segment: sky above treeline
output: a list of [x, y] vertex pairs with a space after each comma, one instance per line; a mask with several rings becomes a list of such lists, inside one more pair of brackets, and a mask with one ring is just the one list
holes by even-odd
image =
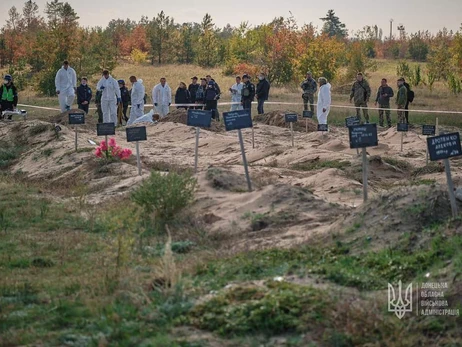
[[[257, 0], [234, 0], [230, 1], [222, 0], [172, 0], [168, 1], [152, 0], [70, 0], [70, 4], [76, 11], [80, 18], [80, 25], [85, 26], [100, 26], [105, 27], [111, 19], [128, 18], [137, 21], [144, 15], [150, 18], [154, 17], [162, 10], [169, 16], [174, 18], [176, 23], [191, 22], [200, 22], [206, 13], [211, 14], [215, 24], [220, 28], [230, 24], [237, 27], [242, 21], [248, 21], [252, 26], [270, 22], [273, 18], [281, 16], [288, 17], [292, 13], [300, 26], [311, 22], [320, 29], [323, 23], [318, 19], [324, 16], [329, 9], [334, 9], [341, 21], [345, 23], [349, 32], [356, 31], [367, 25], [376, 25], [383, 30], [383, 35], [388, 37], [390, 29], [390, 19], [393, 19], [393, 34], [397, 34], [397, 26], [402, 23], [408, 33], [426, 30], [435, 33], [444, 27], [449, 30], [458, 31], [462, 21], [462, 0], [387, 0], [381, 1], [373, 0], [369, 1], [359, 0], [326, 0], [322, 1], [306, 0], [287, 0], [283, 1]], [[8, 17], [8, 10], [15, 5], [21, 11], [25, 0], [1, 0], [0, 5], [0, 26], [4, 25]], [[36, 0], [42, 15], [47, 0]]]

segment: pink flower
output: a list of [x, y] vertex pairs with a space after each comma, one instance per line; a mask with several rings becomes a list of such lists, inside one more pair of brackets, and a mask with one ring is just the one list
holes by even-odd
[[101, 147], [97, 147], [95, 151], [95, 156], [99, 158], [103, 157], [102, 156], [102, 152]]
[[123, 149], [119, 156], [120, 156], [120, 159], [123, 160], [127, 159], [132, 155], [132, 151], [130, 149], [126, 148], [124, 149]]
[[101, 141], [100, 146], [101, 150], [104, 151], [108, 150], [108, 148], [106, 143], [103, 139], [103, 141]]
[[116, 143], [115, 138], [110, 138], [108, 144], [109, 142], [109, 146], [111, 147], [115, 147], [116, 145]]
[[120, 146], [116, 146], [112, 148], [111, 152], [112, 156], [118, 156], [121, 151], [122, 153], [122, 148]]

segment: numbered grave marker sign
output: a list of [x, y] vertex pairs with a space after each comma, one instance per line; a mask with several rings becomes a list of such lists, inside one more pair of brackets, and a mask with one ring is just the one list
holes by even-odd
[[223, 117], [226, 131], [237, 130], [239, 139], [244, 168], [249, 192], [253, 190], [252, 189], [248, 168], [245, 152], [244, 144], [241, 129], [252, 128], [253, 126], [250, 110], [237, 110], [239, 111], [224, 112]]
[[458, 213], [456, 201], [454, 193], [454, 189], [451, 174], [449, 158], [462, 155], [462, 150], [460, 140], [460, 136], [458, 132], [454, 133], [450, 133], [432, 137], [428, 137], [427, 140], [428, 152], [429, 152], [431, 161], [444, 160], [446, 175], [447, 179], [449, 196], [450, 200], [453, 218], [456, 218]]
[[398, 123], [397, 126], [397, 131], [400, 132], [408, 132], [409, 128], [409, 125], [406, 123]]
[[[80, 125], [85, 124], [85, 114], [83, 113], [69, 113], [69, 125]], [[75, 131], [75, 149], [77, 152], [78, 148], [78, 141], [77, 126], [74, 127]]]
[[303, 118], [313, 118], [313, 112], [309, 110], [304, 110], [303, 113]]
[[115, 135], [115, 124], [113, 123], [99, 123], [101, 124], [97, 124], [97, 136], [108, 136]]
[[327, 132], [328, 130], [328, 125], [326, 124], [318, 124], [317, 129], [317, 131]]
[[298, 121], [298, 115], [296, 114], [291, 113], [289, 114], [285, 114], [285, 122], [290, 124], [291, 138], [292, 147], [294, 147], [294, 136], [293, 127], [293, 123]]
[[429, 136], [434, 136], [436, 133], [436, 126], [434, 125], [422, 125], [422, 135]]
[[355, 125], [359, 125], [360, 123], [360, 119], [358, 117], [354, 116], [353, 117], [349, 117], [345, 118], [345, 123], [346, 127], [352, 126]]
[[377, 126], [376, 124], [364, 124], [362, 125], [353, 125], [349, 127], [349, 134], [350, 148], [362, 148], [363, 182], [363, 200], [367, 202], [368, 196], [368, 183], [367, 179], [368, 174], [367, 171], [368, 169], [366, 147], [374, 147], [378, 145]]
[[136, 142], [136, 152], [137, 162], [138, 172], [141, 177], [141, 163], [140, 158], [139, 141], [146, 141], [147, 139], [147, 135], [146, 128], [147, 127], [144, 126], [140, 127], [132, 127], [126, 128], [126, 132], [127, 142]]
[[196, 131], [195, 154], [195, 173], [197, 173], [198, 163], [198, 152], [200, 132], [200, 127], [208, 128], [211, 126], [212, 116], [212, 111], [201, 110], [197, 110], [189, 109], [187, 119], [187, 125], [196, 127]]

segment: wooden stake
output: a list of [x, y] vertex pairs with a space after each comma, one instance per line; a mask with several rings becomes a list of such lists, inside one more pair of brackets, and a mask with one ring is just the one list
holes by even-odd
[[249, 192], [253, 191], [252, 190], [252, 188], [249, 174], [248, 169], [247, 161], [246, 158], [244, 144], [241, 129], [238, 129], [238, 133], [241, 151], [246, 178]]
[[290, 125], [291, 135], [292, 147], [294, 147], [294, 137], [293, 128], [293, 124], [291, 121]]
[[77, 126], [75, 126], [75, 149], [76, 153], [78, 149], [78, 139], [77, 130]]
[[402, 136], [401, 137], [401, 152], [403, 152], [403, 146], [404, 132], [401, 132]]
[[447, 179], [448, 189], [451, 207], [452, 213], [452, 217], [455, 219], [457, 217], [458, 213], [456, 200], [454, 192], [454, 187], [451, 175], [450, 164], [449, 159], [445, 158], [447, 159], [444, 159], [445, 169]]
[[306, 119], [306, 132], [308, 132], [308, 119]]
[[439, 131], [438, 116], [436, 119], [436, 124], [435, 135], [437, 136], [439, 135]]
[[138, 174], [141, 176], [142, 171], [141, 168], [140, 153], [139, 148], [139, 143], [140, 142], [136, 141], [136, 154], [137, 160]]
[[363, 200], [365, 203], [368, 199], [368, 180], [367, 182], [368, 176], [368, 171], [367, 173], [368, 168], [367, 161], [367, 157], [366, 148], [362, 148], [362, 159], [363, 169], [362, 167], [363, 173]]
[[195, 172], [197, 175], [198, 163], [198, 150], [199, 142], [200, 132], [200, 128], [198, 127], [196, 127], [196, 135], [195, 152]]
[[255, 146], [254, 133], [254, 129], [252, 125], [251, 131], [252, 129], [252, 147], [254, 150]]

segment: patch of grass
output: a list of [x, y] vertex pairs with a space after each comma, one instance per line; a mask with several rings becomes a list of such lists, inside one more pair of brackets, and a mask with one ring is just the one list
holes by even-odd
[[163, 175], [153, 171], [148, 179], [147, 179], [132, 193], [131, 198], [136, 204], [143, 208], [148, 215], [153, 214], [158, 218], [165, 222], [173, 218], [179, 211], [187, 206], [193, 201], [196, 183], [196, 179], [188, 173], [178, 173], [172, 172], [167, 175]]
[[308, 162], [298, 163], [291, 166], [291, 169], [301, 171], [310, 171], [327, 168], [333, 168], [343, 170], [351, 166], [351, 163], [348, 161], [328, 160], [324, 161], [316, 160], [306, 161]]
[[434, 185], [436, 182], [436, 180], [432, 179], [416, 179], [411, 181], [411, 186], [426, 185]]
[[389, 157], [382, 157], [382, 160], [386, 163], [395, 167], [405, 172], [408, 172], [413, 170], [413, 166], [408, 162], [403, 160], [398, 159]]
[[37, 124], [29, 128], [29, 136], [35, 136], [50, 130], [52, 129], [51, 125], [42, 123], [38, 124]]
[[203, 304], [197, 306], [190, 312], [191, 323], [199, 328], [215, 332], [224, 336], [230, 336], [262, 333], [269, 336], [285, 333], [310, 330], [316, 323], [325, 319], [326, 311], [330, 309], [332, 299], [321, 290], [287, 283], [275, 282], [268, 282], [266, 287], [240, 287], [226, 291]]
[[10, 143], [0, 141], [0, 169], [4, 169], [8, 167], [12, 164], [14, 160], [16, 160], [25, 149], [23, 146], [17, 146], [13, 144], [8, 144]]
[[247, 212], [241, 218], [249, 220], [252, 231], [258, 231], [266, 228], [272, 225], [274, 226], [281, 225], [286, 225], [298, 220], [297, 213], [282, 211], [280, 211], [276, 213], [269, 212], [262, 214], [261, 213]]

